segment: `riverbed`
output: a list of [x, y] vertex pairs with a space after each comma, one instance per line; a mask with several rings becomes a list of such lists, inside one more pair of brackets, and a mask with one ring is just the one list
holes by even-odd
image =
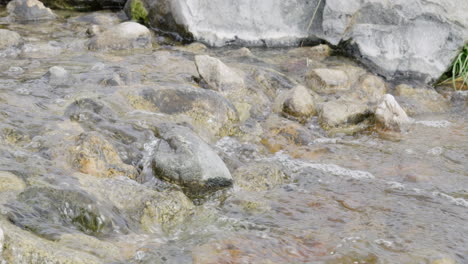
[[[414, 122], [401, 132], [389, 134], [371, 128], [355, 133], [330, 133], [322, 128], [316, 116], [300, 123], [275, 111], [274, 101], [280, 91], [289, 89], [312, 68], [345, 65], [360, 67], [356, 62], [333, 53], [325, 58], [310, 59], [286, 49], [244, 49], [234, 48], [212, 49], [194, 45], [184, 45], [155, 35], [152, 49], [115, 51], [91, 51], [86, 48], [88, 21], [76, 18], [90, 14], [58, 12], [59, 20], [31, 24], [1, 23], [0, 28], [18, 32], [25, 40], [23, 47], [0, 53], [0, 115], [1, 121], [0, 168], [4, 183], [0, 197], [1, 226], [4, 234], [3, 257], [16, 263], [64, 263], [69, 260], [73, 263], [403, 263], [468, 263], [468, 113], [466, 105], [456, 104], [447, 97], [448, 107], [437, 113], [418, 113], [411, 115]], [[132, 96], [146, 89], [157, 87], [204, 89], [195, 76], [194, 57], [197, 53], [210, 55], [247, 74], [245, 85], [264, 89], [250, 98], [235, 105], [240, 115], [244, 105], [249, 109], [227, 132], [215, 117], [205, 123], [198, 123], [189, 118], [160, 113]], [[154, 177], [150, 161], [152, 148], [159, 140], [152, 132], [152, 124], [162, 120], [188, 125], [215, 150], [233, 174], [238, 171], [246, 182], [234, 180], [234, 186], [194, 197], [177, 186]], [[67, 155], [83, 133], [96, 133], [113, 145], [122, 163], [137, 171], [135, 177], [117, 176], [94, 177], [77, 169]], [[52, 84], [46, 74], [52, 66], [64, 67], [69, 73], [68, 79], [60, 84]], [[266, 184], [259, 184], [242, 176], [254, 172], [266, 175]], [[93, 105], [94, 112], [71, 112], [77, 104]], [[110, 24], [117, 23], [119, 15], [102, 12]], [[266, 76], [266, 81], [260, 82], [258, 76]]]

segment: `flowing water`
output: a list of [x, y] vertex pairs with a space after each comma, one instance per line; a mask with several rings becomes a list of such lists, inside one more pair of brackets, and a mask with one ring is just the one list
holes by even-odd
[[[0, 170], [11, 172], [23, 180], [27, 187], [21, 194], [4, 192], [1, 196], [2, 225], [16, 225], [32, 236], [21, 235], [15, 238], [34, 240], [37, 247], [55, 240], [61, 249], [88, 256], [105, 263], [425, 263], [444, 258], [468, 264], [468, 112], [466, 107], [449, 109], [445, 113], [415, 116], [415, 124], [396, 138], [388, 138], [371, 131], [350, 136], [340, 135], [328, 137], [313, 118], [301, 128], [312, 136], [310, 141], [278, 151], [266, 151], [264, 146], [238, 137], [206, 138], [224, 159], [243, 164], [254, 162], [267, 162], [281, 165], [289, 177], [288, 181], [268, 190], [246, 191], [236, 185], [198, 201], [182, 221], [168, 228], [143, 230], [139, 227], [138, 197], [150, 190], [160, 192], [172, 187], [152, 177], [148, 158], [157, 139], [134, 125], [149, 122], [157, 113], [133, 110], [122, 106], [121, 92], [140, 86], [175, 86], [194, 83], [187, 70], [181, 70], [180, 61], [158, 59], [154, 52], [169, 51], [182, 60], [193, 60], [193, 54], [177, 47], [163, 45], [165, 40], [154, 44], [155, 49], [118, 52], [88, 51], [83, 44], [87, 40], [85, 23], [76, 22], [73, 18], [84, 14], [61, 13], [62, 20], [32, 24], [0, 24], [0, 28], [6, 28], [20, 33], [29, 45], [16, 57], [14, 49], [0, 55], [0, 115], [1, 121]], [[84, 131], [97, 131], [117, 144], [119, 155], [125, 163], [139, 167], [140, 176], [136, 181], [125, 178], [107, 179], [80, 176], [60, 158], [65, 150], [74, 144], [72, 138]], [[252, 67], [284, 71], [281, 63], [292, 59], [285, 57], [287, 50], [252, 50], [255, 58], [230, 56], [231, 49], [205, 51], [247, 72]], [[112, 109], [112, 121], [103, 126], [93, 122], [71, 120], [66, 113], [69, 106], [82, 97], [104, 102]], [[45, 75], [51, 66], [64, 66], [74, 77], [73, 85], [51, 86]], [[107, 86], [99, 81], [117, 72], [127, 78], [125, 87]], [[310, 63], [298, 60], [288, 64], [292, 78], [299, 77]], [[271, 110], [266, 109], [267, 113], [259, 113], [249, 120], [253, 125], [265, 122]], [[135, 212], [118, 210], [117, 199], [126, 205], [135, 203]], [[344, 58], [331, 57], [326, 64], [353, 63]], [[78, 208], [87, 208], [86, 221], [75, 215]], [[7, 238], [13, 227], [3, 226]], [[10, 254], [20, 254], [24, 251], [9, 249]], [[88, 228], [80, 228], [84, 221], [88, 223]]]

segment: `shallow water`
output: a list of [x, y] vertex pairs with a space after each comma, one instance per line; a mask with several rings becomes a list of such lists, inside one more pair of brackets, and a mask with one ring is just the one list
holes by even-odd
[[[415, 116], [415, 124], [396, 138], [387, 138], [372, 131], [346, 136], [328, 137], [314, 119], [302, 126], [316, 138], [306, 143], [307, 149], [287, 149], [273, 153], [266, 151], [264, 146], [233, 137], [216, 138], [206, 137], [224, 158], [240, 160], [242, 164], [254, 161], [268, 161], [284, 166], [290, 178], [289, 182], [269, 190], [250, 192], [237, 187], [215, 193], [199, 203], [189, 217], [172, 229], [144, 231], [138, 227], [138, 221], [128, 212], [120, 212], [105, 195], [98, 197], [99, 185], [92, 193], [93, 179], [86, 184], [64, 162], [61, 151], [74, 144], [72, 138], [82, 131], [97, 131], [116, 143], [123, 162], [142, 168], [141, 177], [136, 181], [120, 178], [103, 183], [106, 189], [120, 190], [119, 184], [132, 186], [137, 190], [163, 190], [170, 187], [152, 178], [148, 162], [144, 162], [155, 137], [135, 128], [135, 124], [148, 123], [155, 114], [133, 110], [121, 104], [121, 93], [142, 86], [177, 86], [195, 84], [187, 69], [171, 68], [172, 60], [162, 60], [154, 52], [169, 51], [181, 60], [193, 60], [194, 55], [181, 47], [165, 46], [165, 40], [155, 41], [153, 51], [93, 52], [84, 48], [86, 24], [74, 22], [73, 17], [83, 14], [61, 13], [62, 19], [58, 21], [24, 25], [3, 23], [0, 27], [16, 31], [24, 37], [30, 49], [16, 57], [6, 53], [0, 54], [0, 130], [2, 134], [0, 149], [0, 170], [13, 172], [25, 181], [26, 185], [39, 188], [19, 195], [2, 197], [1, 211], [4, 219], [30, 230], [32, 225], [43, 231], [40, 236], [53, 241], [67, 234], [86, 234], [113, 245], [124, 253], [119, 257], [95, 251], [77, 236], [66, 242], [59, 240], [66, 248], [92, 255], [104, 263], [425, 263], [441, 258], [450, 258], [460, 263], [468, 263], [468, 110], [457, 108], [441, 114]], [[255, 58], [231, 56], [231, 49], [218, 49], [205, 52], [247, 72], [253, 68], [278, 70], [293, 80], [300, 80], [310, 62], [288, 57], [285, 50], [252, 50]], [[91, 122], [74, 122], [66, 115], [67, 107], [79, 98], [92, 98], [104, 102], [114, 111], [113, 122], [104, 125]], [[68, 201], [58, 201], [56, 197], [65, 197], [97, 211], [96, 225], [105, 225], [110, 231], [104, 234], [76, 228], [77, 219], [67, 214]], [[44, 75], [51, 66], [62, 66], [74, 75], [74, 85], [51, 86]], [[117, 72], [129, 78], [126, 87], [104, 86], [100, 80]], [[269, 109], [260, 109], [249, 122], [262, 123], [270, 115]], [[318, 64], [330, 65], [352, 62], [344, 58], [332, 57]], [[21, 212], [24, 203], [36, 208], [37, 216]], [[52, 214], [55, 203], [69, 218]], [[47, 44], [46, 53], [43, 47], [36, 52], [35, 47]], [[126, 193], [127, 200], [133, 200], [133, 193]], [[112, 218], [114, 222], [106, 226], [107, 218]]]

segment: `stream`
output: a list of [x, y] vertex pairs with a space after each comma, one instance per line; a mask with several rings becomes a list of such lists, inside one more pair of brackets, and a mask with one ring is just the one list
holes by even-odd
[[[382, 135], [371, 128], [355, 134], [340, 133], [330, 134], [322, 129], [316, 116], [301, 124], [276, 113], [274, 103], [277, 92], [288, 89], [301, 80], [309, 68], [342, 65], [360, 66], [348, 58], [333, 55], [316, 61], [293, 56], [289, 49], [271, 49], [253, 48], [248, 51], [236, 48], [208, 49], [195, 45], [183, 45], [155, 36], [152, 50], [91, 51], [86, 48], [88, 20], [79, 18], [91, 14], [56, 11], [60, 19], [32, 24], [0, 22], [0, 28], [18, 32], [26, 42], [22, 47], [0, 52], [0, 227], [2, 231], [3, 258], [18, 263], [89, 263], [320, 263], [328, 264], [353, 263], [468, 263], [468, 107], [451, 105], [443, 112], [411, 115], [414, 121], [407, 130], [392, 136]], [[178, 101], [168, 103], [165, 113], [161, 113], [146, 101], [135, 97], [155, 87], [200, 89], [194, 59], [195, 54], [208, 54], [247, 74], [246, 85], [261, 91], [245, 102], [234, 104], [238, 110], [247, 105], [250, 112], [228, 131], [219, 116], [223, 110], [215, 109], [210, 120], [198, 123], [170, 108]], [[154, 177], [151, 163], [152, 151], [159, 142], [154, 127], [162, 120], [189, 126], [224, 160], [234, 178], [234, 186], [202, 195], [192, 196], [176, 185]], [[103, 140], [110, 142], [118, 156], [111, 174], [92, 176], [92, 172], [99, 164], [90, 165], [87, 173], [77, 167], [73, 148], [89, 139], [91, 147]], [[58, 84], [51, 83], [46, 73], [54, 66], [64, 67], [69, 74], [66, 80]], [[100, 13], [111, 24], [119, 20], [117, 13]], [[262, 75], [271, 88], [261, 88], [258, 77]], [[243, 177], [260, 174], [264, 179]], [[112, 151], [103, 153], [109, 162]], [[7, 13], [0, 9], [0, 17]]]

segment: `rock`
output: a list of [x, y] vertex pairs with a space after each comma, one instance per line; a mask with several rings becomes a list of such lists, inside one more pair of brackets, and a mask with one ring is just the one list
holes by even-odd
[[58, 239], [63, 233], [73, 233], [78, 230], [89, 235], [98, 236], [127, 233], [128, 229], [126, 218], [119, 214], [117, 209], [105, 200], [100, 201], [88, 194], [82, 191], [74, 189], [66, 189], [51, 187], [30, 187], [18, 195], [17, 200], [10, 202], [8, 206], [9, 210], [7, 217], [14, 224], [22, 228], [30, 230], [36, 234], [47, 239], [54, 240]]
[[0, 171], [0, 192], [11, 191], [22, 191], [26, 186], [22, 179], [10, 172], [6, 171]]
[[121, 20], [117, 14], [115, 13], [101, 13], [96, 12], [88, 14], [76, 18], [72, 18], [71, 21], [84, 23], [106, 27], [110, 26], [115, 25], [121, 22]]
[[[366, 121], [372, 114], [368, 107], [365, 103], [359, 102], [352, 102], [341, 99], [339, 100], [331, 101], [324, 103], [321, 111], [319, 117], [319, 121], [324, 129], [325, 129], [337, 132], [352, 133], [356, 132], [363, 129], [367, 127], [363, 121]], [[345, 128], [347, 127], [352, 129], [348, 131], [342, 131], [334, 129], [336, 128]], [[363, 123], [364, 127], [358, 126], [353, 126], [361, 123]]]
[[302, 121], [305, 121], [312, 116], [316, 114], [316, 107], [313, 96], [309, 92], [304, 86], [300, 85], [289, 91], [286, 99], [283, 104], [283, 108], [282, 110], [285, 114], [293, 116], [298, 118]]
[[125, 85], [125, 83], [121, 78], [119, 74], [115, 73], [110, 78], [103, 80], [103, 82], [102, 83], [107, 86], [121, 86]]
[[243, 89], [245, 88], [244, 79], [236, 72], [232, 69], [227, 66], [222, 62], [218, 59], [211, 57], [207, 55], [195, 55], [195, 61], [199, 74], [208, 85], [212, 89], [216, 91], [226, 91]]
[[[388, 79], [398, 79], [402, 77], [416, 78], [425, 82], [435, 81], [445, 72], [468, 38], [468, 17], [465, 12], [468, 8], [468, 2], [464, 1], [454, 4], [453, 0], [441, 0], [434, 3], [423, 0], [407, 1], [403, 0], [391, 1], [357, 0], [344, 1], [336, 0], [326, 1], [286, 0], [257, 1], [243, 0], [233, 2], [219, 1], [208, 4], [200, 0], [132, 0], [127, 2], [140, 1], [148, 15], [149, 25], [167, 32], [174, 32], [186, 39], [200, 41], [213, 46], [239, 45], [246, 46], [296, 46], [304, 39], [316, 40], [322, 39], [333, 45], [341, 45], [346, 52]], [[126, 8], [127, 15], [131, 16], [130, 9]]]
[[463, 45], [464, 40], [468, 39], [468, 16], [462, 11], [468, 8], [468, 2], [456, 4], [449, 0], [438, 1], [437, 4], [430, 4], [422, 0], [385, 2], [368, 0], [364, 1], [353, 0], [345, 3], [339, 0], [328, 1], [324, 7], [322, 25], [324, 37], [332, 44], [348, 41], [348, 52], [366, 64], [377, 66], [376, 71], [390, 79], [404, 77], [417, 78], [425, 82], [435, 81], [446, 70]]
[[252, 163], [239, 167], [232, 175], [234, 179], [236, 185], [245, 190], [254, 192], [263, 191], [269, 190], [286, 182], [289, 177], [284, 173], [281, 167], [276, 164], [272, 163], [264, 162], [252, 162]]
[[13, 0], [8, 3], [7, 8], [9, 15], [10, 19], [20, 22], [24, 21], [51, 20], [57, 18], [50, 8], [45, 7], [43, 3], [37, 0]]
[[42, 0], [44, 4], [54, 9], [59, 9], [79, 11], [85, 11], [100, 10], [107, 9], [116, 10], [120, 10], [124, 7], [126, 0], [63, 0], [59, 1], [53, 0]]
[[142, 215], [140, 221], [143, 230], [147, 232], [154, 233], [160, 229], [164, 232], [169, 233], [185, 221], [192, 214], [195, 207], [190, 199], [188, 199], [181, 191], [165, 191], [159, 195], [158, 199], [153, 199], [149, 200], [145, 203]]
[[23, 41], [20, 35], [17, 33], [16, 32], [4, 29], [0, 29], [0, 50], [9, 48], [14, 47], [18, 47]]
[[400, 131], [402, 126], [409, 123], [410, 120], [406, 113], [400, 106], [391, 94], [385, 94], [382, 101], [377, 107], [375, 114], [376, 121], [383, 127], [390, 130], [396, 131]]
[[320, 68], [311, 70], [306, 76], [306, 82], [309, 87], [313, 90], [319, 93], [323, 93], [328, 94], [336, 93], [342, 91], [347, 91], [351, 89], [358, 80], [361, 75], [366, 72], [362, 69], [357, 67], [351, 66], [341, 66], [343, 67], [327, 68]]
[[457, 261], [453, 260], [455, 259], [449, 258], [439, 258], [439, 259], [432, 261], [431, 264], [457, 264]]
[[54, 85], [65, 85], [70, 83], [71, 81], [71, 77], [67, 70], [59, 66], [54, 66], [52, 67], [51, 67], [46, 75], [47, 76], [49, 80], [49, 84]]
[[113, 145], [97, 133], [93, 132], [88, 133], [84, 133], [80, 135], [76, 142], [76, 146], [70, 149], [70, 165], [71, 165], [78, 170], [83, 173], [89, 174], [98, 177], [115, 177], [121, 175], [131, 178], [135, 178], [137, 175], [137, 171], [133, 166], [123, 163], [116, 150]]
[[209, 90], [197, 88], [189, 86], [181, 86], [177, 88], [163, 87], [158, 87], [157, 89], [145, 88], [136, 95], [132, 94], [126, 95], [129, 101], [132, 106], [137, 109], [168, 114], [176, 122], [190, 118], [190, 123], [194, 126], [197, 131], [207, 130], [213, 135], [221, 137], [231, 134], [235, 124], [239, 119], [237, 111], [231, 103], [223, 97], [217, 93]]
[[451, 102], [454, 106], [459, 107], [464, 107], [468, 106], [468, 91], [457, 91], [453, 93], [451, 97]]
[[[174, 228], [185, 221], [187, 217], [191, 214], [194, 207], [193, 203], [180, 191], [173, 190], [157, 191], [127, 178], [116, 178], [100, 179], [84, 174], [76, 174], [79, 180], [82, 188], [100, 200], [110, 201], [120, 212], [128, 214], [136, 221], [140, 223], [142, 229], [148, 232], [156, 233], [157, 231], [170, 232]], [[112, 189], [107, 187], [112, 185]]]
[[410, 86], [405, 84], [400, 84], [395, 89], [395, 94], [402, 107], [410, 116], [415, 115], [426, 113], [438, 113], [447, 111], [449, 105], [447, 100], [442, 96], [438, 93], [432, 88], [414, 88]]
[[5, 241], [3, 245], [3, 256], [7, 264], [8, 263], [46, 263], [69, 264], [102, 264], [103, 262], [94, 255], [68, 248], [56, 242], [50, 241], [36, 236], [31, 233], [16, 226], [2, 219], [0, 223], [4, 232], [5, 237]]
[[264, 131], [262, 135], [261, 143], [267, 147], [270, 152], [275, 153], [281, 150], [293, 151], [299, 146], [304, 146], [309, 144], [315, 138], [313, 134], [307, 128], [300, 124], [287, 119], [282, 118], [275, 115], [271, 115], [265, 122], [263, 126]]
[[88, 37], [94, 37], [101, 33], [102, 31], [100, 27], [101, 26], [96, 25], [92, 25], [87, 28], [86, 33]]
[[230, 186], [232, 183], [232, 176], [224, 163], [211, 147], [189, 129], [185, 127], [175, 125], [163, 124], [157, 129], [158, 136], [161, 140], [157, 145], [154, 150], [152, 165], [154, 173], [156, 177], [175, 182], [190, 189], [190, 191], [196, 193], [207, 190]]
[[303, 58], [307, 58], [311, 60], [322, 60], [325, 58], [329, 57], [331, 54], [332, 50], [329, 45], [321, 44], [316, 46], [310, 47], [303, 47], [292, 49], [286, 53], [289, 55], [293, 57]]
[[71, 249], [98, 257], [100, 260], [104, 260], [108, 262], [123, 260], [124, 258], [122, 250], [115, 245], [109, 242], [104, 241], [91, 236], [79, 233], [75, 233], [73, 234], [65, 234], [61, 235], [57, 243]]
[[387, 92], [387, 88], [386, 84], [383, 79], [374, 75], [370, 74], [366, 74], [361, 77], [358, 84], [356, 88], [356, 94], [358, 99], [366, 101], [373, 104], [380, 102], [382, 98]]
[[137, 49], [148, 49], [152, 47], [152, 37], [151, 33], [148, 28], [142, 25], [135, 22], [125, 22], [114, 26], [95, 36], [91, 39], [88, 46], [90, 50], [114, 50]]
[[38, 59], [48, 58], [57, 56], [61, 54], [63, 50], [59, 45], [58, 43], [51, 41], [52, 42], [44, 43], [29, 43], [22, 46], [21, 54], [19, 55], [23, 58], [27, 58]]

